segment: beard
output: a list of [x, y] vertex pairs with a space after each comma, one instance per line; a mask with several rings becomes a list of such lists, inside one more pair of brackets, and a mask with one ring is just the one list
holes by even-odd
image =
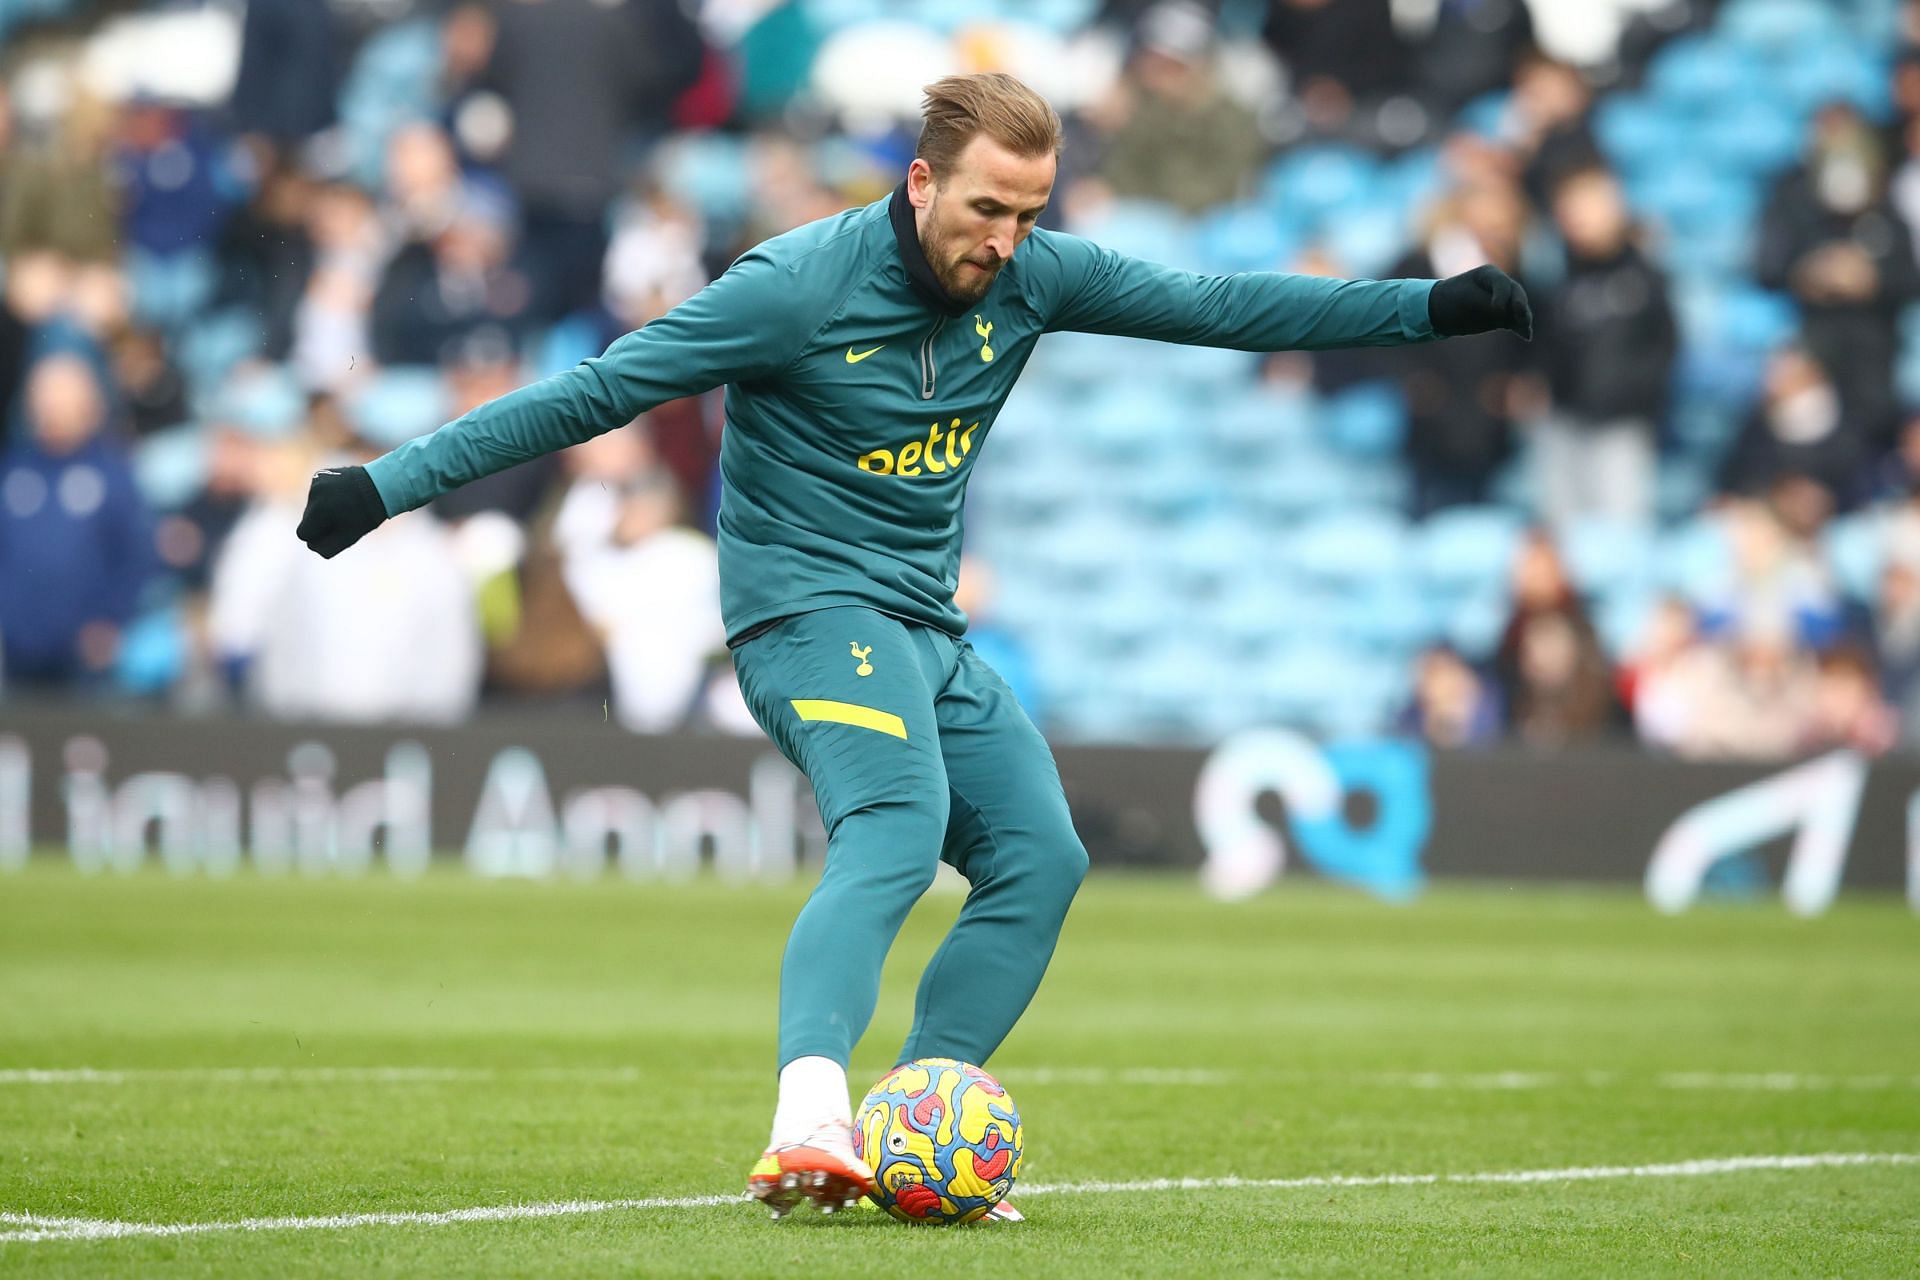
[[926, 227], [921, 239], [921, 249], [941, 286], [954, 300], [970, 305], [977, 303], [988, 293], [1006, 261], [996, 259], [989, 268], [969, 262], [970, 255], [953, 247], [957, 238], [942, 227], [937, 201], [930, 209]]

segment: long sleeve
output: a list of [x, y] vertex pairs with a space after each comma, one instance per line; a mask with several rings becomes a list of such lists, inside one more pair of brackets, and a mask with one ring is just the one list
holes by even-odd
[[1206, 277], [1131, 258], [1070, 235], [1036, 231], [1026, 246], [1050, 329], [1100, 333], [1254, 351], [1316, 350], [1340, 347], [1399, 345], [1435, 338], [1427, 312], [1432, 280], [1343, 280], [1268, 272]]
[[411, 510], [476, 479], [625, 425], [653, 406], [729, 384], [775, 375], [795, 358], [812, 327], [808, 312], [793, 305], [791, 291], [782, 289], [787, 270], [756, 249], [694, 297], [649, 324], [616, 340], [602, 355], [482, 405], [424, 437], [409, 442], [367, 465], [389, 516]]

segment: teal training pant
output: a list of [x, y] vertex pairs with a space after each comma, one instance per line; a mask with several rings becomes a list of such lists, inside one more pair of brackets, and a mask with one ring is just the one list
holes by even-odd
[[829, 837], [823, 876], [794, 924], [784, 955], [780, 991], [779, 1065], [814, 1054], [847, 1064], [874, 1011], [885, 956], [909, 911], [947, 860], [971, 883], [953, 930], [932, 958], [919, 986], [914, 1022], [898, 1061], [939, 1055], [982, 1065], [1011, 1029], [1036, 991], [1087, 865], [1050, 751], [1002, 679], [961, 639], [869, 609], [841, 606], [792, 616], [736, 648], [733, 663], [748, 707], [781, 750], [809, 778]]

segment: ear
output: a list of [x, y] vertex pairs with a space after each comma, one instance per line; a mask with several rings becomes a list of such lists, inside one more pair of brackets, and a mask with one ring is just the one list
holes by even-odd
[[916, 157], [910, 165], [907, 177], [907, 191], [910, 204], [917, 210], [930, 206], [938, 186], [937, 180], [930, 166], [924, 159]]

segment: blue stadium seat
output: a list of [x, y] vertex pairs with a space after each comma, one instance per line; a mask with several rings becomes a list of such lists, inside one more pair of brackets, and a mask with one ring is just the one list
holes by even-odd
[[1657, 535], [1652, 527], [1595, 516], [1583, 516], [1572, 521], [1557, 534], [1558, 546], [1577, 587], [1588, 596], [1608, 596], [1626, 589], [1642, 590], [1653, 577]]
[[1328, 441], [1343, 452], [1376, 458], [1397, 456], [1403, 444], [1408, 424], [1404, 395], [1397, 384], [1385, 381], [1373, 381], [1355, 385], [1329, 398], [1325, 406], [1324, 428]]
[[1749, 47], [1711, 36], [1691, 35], [1672, 40], [1655, 55], [1649, 66], [1648, 87], [1664, 103], [1704, 112], [1764, 95], [1767, 68]]
[[1880, 577], [1886, 556], [1885, 535], [1881, 515], [1868, 511], [1838, 517], [1828, 524], [1822, 535], [1822, 547], [1839, 585], [1850, 596], [1859, 601], [1870, 602], [1878, 598]]
[[124, 257], [134, 315], [143, 323], [171, 330], [186, 323], [202, 311], [211, 297], [217, 281], [215, 267], [208, 252], [197, 249], [163, 255], [137, 250], [130, 250]]
[[383, 448], [391, 448], [438, 428], [448, 417], [446, 385], [437, 368], [426, 366], [389, 366], [355, 390], [344, 405], [357, 433]]
[[1431, 589], [1452, 598], [1502, 592], [1526, 521], [1519, 513], [1508, 507], [1477, 506], [1452, 508], [1435, 514], [1415, 530], [1415, 561], [1422, 581]]
[[1648, 97], [1620, 94], [1603, 97], [1594, 107], [1593, 126], [1600, 145], [1616, 168], [1635, 171], [1644, 163], [1670, 155], [1680, 122], [1676, 112], [1667, 105]]
[[1297, 148], [1282, 155], [1270, 168], [1262, 187], [1262, 199], [1277, 212], [1316, 224], [1334, 210], [1368, 198], [1375, 183], [1375, 162], [1363, 152], [1343, 146], [1323, 145]]
[[1787, 60], [1808, 46], [1844, 34], [1844, 28], [1831, 0], [1734, 0], [1724, 6], [1717, 19], [1717, 31], [1729, 41], [1757, 52]]
[[1286, 553], [1290, 562], [1312, 581], [1332, 586], [1373, 585], [1409, 573], [1410, 564], [1408, 528], [1398, 511], [1353, 507], [1328, 512], [1303, 526], [1287, 540]]
[[1723, 592], [1734, 572], [1733, 549], [1725, 530], [1715, 517], [1702, 514], [1662, 536], [1656, 562], [1658, 586], [1696, 604], [1710, 601]]
[[1444, 621], [1444, 634], [1448, 643], [1471, 662], [1483, 662], [1493, 656], [1511, 613], [1510, 599], [1504, 585], [1497, 590], [1469, 594], [1448, 607]]
[[1835, 99], [1850, 102], [1874, 119], [1886, 118], [1890, 107], [1890, 82], [1887, 60], [1846, 38], [1798, 46], [1779, 68], [1777, 84], [1790, 101], [1810, 110]]
[[731, 224], [745, 217], [752, 199], [751, 184], [752, 167], [748, 162], [746, 140], [736, 136], [711, 131], [674, 138], [660, 149], [660, 159], [663, 187], [677, 198], [688, 203], [706, 219]]
[[262, 335], [260, 323], [245, 309], [235, 307], [212, 313], [193, 321], [184, 330], [174, 348], [174, 357], [189, 385], [196, 411], [206, 414], [216, 402], [228, 373], [238, 364], [259, 351]]
[[1079, 233], [1116, 252], [1148, 261], [1188, 269], [1198, 266], [1200, 259], [1196, 227], [1174, 206], [1154, 201], [1135, 199], [1116, 199], [1082, 224]]
[[138, 486], [149, 503], [161, 510], [176, 509], [188, 502], [204, 488], [208, 469], [208, 435], [198, 424], [187, 424], [142, 436], [134, 445], [132, 461]]
[[1648, 624], [1658, 606], [1660, 598], [1656, 593], [1629, 589], [1617, 591], [1602, 598], [1594, 611], [1595, 628], [1603, 649], [1609, 658], [1617, 662], [1629, 656], [1644, 634]]
[[1255, 201], [1224, 206], [1201, 216], [1195, 228], [1196, 250], [1203, 270], [1217, 274], [1285, 269], [1300, 249], [1300, 235], [1297, 225], [1272, 207]]
[[260, 365], [240, 370], [225, 380], [210, 415], [221, 424], [236, 427], [255, 437], [270, 439], [286, 438], [304, 425], [307, 414], [307, 396], [291, 369], [283, 365]]
[[1215, 400], [1205, 419], [1207, 438], [1222, 454], [1270, 457], [1281, 448], [1309, 443], [1317, 434], [1318, 410], [1311, 392], [1246, 385]]

